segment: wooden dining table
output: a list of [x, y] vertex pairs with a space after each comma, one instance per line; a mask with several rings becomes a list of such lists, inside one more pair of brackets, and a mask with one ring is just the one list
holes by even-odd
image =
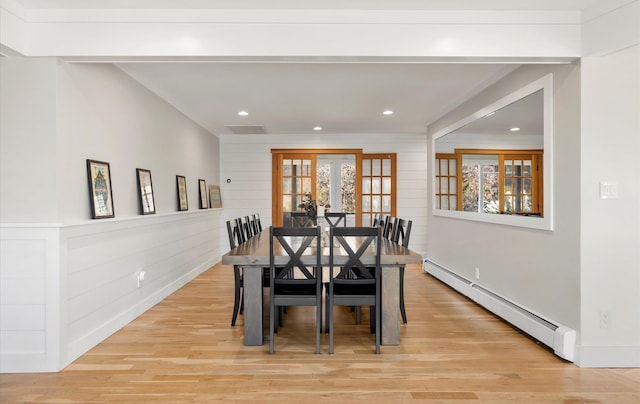
[[[263, 303], [265, 298], [263, 288], [263, 268], [270, 266], [270, 248], [269, 231], [266, 229], [222, 256], [222, 264], [241, 266], [244, 270], [243, 276], [244, 322], [244, 343], [249, 346], [262, 345], [264, 341], [264, 336], [269, 334], [265, 328], [268, 323], [268, 310], [263, 310]], [[422, 263], [422, 256], [382, 237], [381, 254], [381, 344], [386, 345], [398, 345], [400, 341], [399, 285], [399, 265]], [[322, 244], [321, 260], [322, 266], [329, 266], [330, 254], [330, 247], [325, 233]], [[334, 248], [334, 265], [346, 264], [348, 257], [347, 253], [340, 248]], [[275, 266], [287, 264], [289, 258], [285, 250], [275, 250]], [[361, 259], [365, 265], [375, 265], [375, 251], [372, 249], [364, 253]], [[302, 260], [307, 264], [313, 264], [315, 259], [315, 248], [309, 248]], [[352, 248], [358, 248], [358, 240], [354, 238]]]

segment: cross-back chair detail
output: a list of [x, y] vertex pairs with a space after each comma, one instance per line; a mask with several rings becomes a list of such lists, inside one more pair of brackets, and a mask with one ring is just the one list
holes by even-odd
[[[330, 343], [329, 351], [331, 355], [334, 351], [334, 319], [333, 310], [334, 306], [370, 306], [371, 322], [375, 324], [375, 352], [380, 354], [380, 316], [381, 238], [379, 229], [374, 227], [335, 227], [330, 229], [330, 276], [327, 295], [327, 319]], [[335, 248], [342, 248], [346, 253], [348, 258], [346, 263], [337, 265], [335, 261]], [[363, 262], [363, 258], [372, 248], [375, 252], [374, 257], [374, 267], [369, 263]], [[357, 237], [361, 242], [360, 246], [355, 252], [349, 243], [350, 237]], [[373, 271], [368, 270], [372, 267]]]
[[329, 225], [330, 227], [334, 227], [339, 226], [346, 227], [346, 213], [331, 212], [327, 212], [323, 215], [326, 221]]
[[[270, 227], [270, 328], [270, 354], [274, 353], [274, 333], [276, 322], [276, 316], [279, 312], [278, 307], [297, 306], [316, 306], [316, 353], [320, 353], [320, 339], [322, 315], [322, 277], [321, 262], [320, 227], [292, 228]], [[279, 247], [287, 253], [287, 263], [283, 266], [275, 261], [275, 251]]]

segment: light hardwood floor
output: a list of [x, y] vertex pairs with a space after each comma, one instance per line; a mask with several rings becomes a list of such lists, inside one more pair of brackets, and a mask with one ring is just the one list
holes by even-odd
[[640, 403], [640, 369], [581, 369], [554, 356], [552, 352], [421, 271], [418, 265], [408, 266], [406, 273], [406, 299], [409, 323], [401, 326], [401, 346], [383, 346], [381, 355], [374, 355], [374, 342], [366, 320], [359, 327], [353, 324], [352, 313], [345, 309], [337, 313], [335, 355], [328, 355], [328, 337], [323, 335], [323, 354], [314, 355], [313, 308], [291, 307], [276, 338], [276, 354], [268, 355], [268, 346], [248, 347], [243, 345], [242, 315], [235, 327], [229, 326], [232, 306], [232, 270], [230, 266], [216, 265], [58, 373], [44, 374], [0, 374], [0, 403], [36, 402], [69, 403], [108, 402], [157, 402], [191, 403], [261, 401], [315, 402], [324, 400], [351, 401], [366, 399], [376, 402], [401, 402], [415, 400], [438, 402], [567, 402]]

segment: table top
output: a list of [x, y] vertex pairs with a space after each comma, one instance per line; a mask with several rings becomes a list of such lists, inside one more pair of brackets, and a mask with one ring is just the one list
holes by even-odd
[[[222, 264], [245, 266], [269, 266], [270, 262], [269, 246], [269, 231], [265, 230], [222, 256]], [[394, 266], [421, 263], [423, 259], [420, 255], [385, 238], [381, 238], [381, 264], [387, 266]], [[375, 248], [370, 248], [361, 256], [361, 261], [366, 265], [373, 265], [375, 261]], [[348, 256], [341, 248], [335, 248], [334, 255], [334, 264], [339, 265], [347, 262]], [[329, 265], [330, 246], [323, 242], [321, 246], [321, 265]], [[303, 257], [303, 262], [311, 265], [315, 259], [316, 247], [309, 247]], [[288, 257], [285, 251], [278, 249], [276, 253], [275, 265], [285, 265], [288, 261]], [[358, 247], [359, 238], [353, 237], [348, 240], [354, 249]]]

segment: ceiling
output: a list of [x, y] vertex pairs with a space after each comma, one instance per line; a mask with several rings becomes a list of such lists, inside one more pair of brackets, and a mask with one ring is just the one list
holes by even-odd
[[[310, 60], [303, 61], [265, 60], [179, 62], [167, 61], [152, 63], [117, 63], [118, 67], [215, 135], [236, 135], [242, 133], [295, 134], [319, 133], [312, 128], [323, 127], [321, 133], [426, 133], [426, 125], [518, 67], [514, 64], [401, 62], [390, 60], [363, 61], [347, 60]], [[112, 9], [251, 9], [375, 9], [522, 10], [582, 10], [600, 0], [418, 0], [326, 0], [322, 1], [300, 0], [156, 0], [14, 0], [26, 9], [83, 9], [87, 10]], [[393, 110], [393, 115], [382, 115], [383, 110]], [[247, 116], [238, 116], [240, 110], [249, 112]]]

